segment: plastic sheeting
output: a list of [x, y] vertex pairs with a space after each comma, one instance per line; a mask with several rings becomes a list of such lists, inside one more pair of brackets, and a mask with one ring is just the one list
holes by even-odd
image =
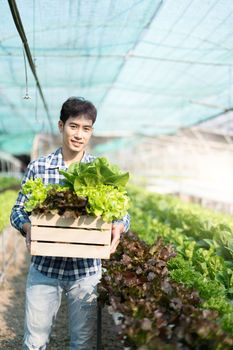
[[[163, 0], [97, 0], [17, 0], [16, 2], [27, 39], [36, 67], [37, 74], [49, 111], [48, 116], [36, 87], [35, 80], [27, 63], [25, 68], [22, 43], [15, 26], [7, 0], [0, 0], [0, 148], [15, 154], [30, 152], [33, 136], [39, 132], [57, 132], [57, 122], [61, 105], [70, 96], [82, 96], [94, 102], [98, 109], [98, 117], [95, 127], [95, 135], [155, 135], [175, 132], [181, 127], [190, 126], [231, 109], [233, 88], [232, 71], [233, 58], [232, 54], [233, 0]], [[31, 99], [23, 99], [27, 92]], [[26, 72], [29, 81], [26, 87]], [[52, 127], [49, 122], [49, 117], [52, 121]]]

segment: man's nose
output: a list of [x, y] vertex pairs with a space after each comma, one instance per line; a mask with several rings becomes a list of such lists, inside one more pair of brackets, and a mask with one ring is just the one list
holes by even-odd
[[75, 130], [75, 132], [74, 136], [77, 138], [82, 138], [83, 134], [83, 132], [82, 128], [79, 128]]

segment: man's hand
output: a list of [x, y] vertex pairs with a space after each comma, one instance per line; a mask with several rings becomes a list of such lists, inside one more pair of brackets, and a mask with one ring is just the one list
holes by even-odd
[[22, 227], [23, 230], [26, 234], [25, 240], [26, 242], [26, 246], [29, 253], [30, 253], [31, 243], [31, 224], [29, 223], [24, 223]]
[[122, 234], [124, 231], [124, 225], [122, 223], [116, 224], [118, 223], [114, 223], [113, 225], [112, 223], [112, 237], [110, 249], [110, 254], [111, 254], [115, 252], [118, 245], [120, 241], [121, 232]]

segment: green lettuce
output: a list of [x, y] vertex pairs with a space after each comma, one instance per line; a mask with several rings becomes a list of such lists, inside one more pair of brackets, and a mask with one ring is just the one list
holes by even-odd
[[105, 222], [111, 222], [112, 220], [121, 218], [126, 215], [129, 207], [129, 199], [125, 191], [124, 192], [120, 191], [112, 186], [100, 184], [95, 185], [97, 186], [79, 186], [76, 192], [79, 196], [83, 196], [88, 198], [87, 206], [86, 209], [88, 214], [96, 216], [101, 216]]
[[36, 178], [35, 180], [31, 179], [27, 180], [27, 182], [23, 185], [22, 189], [22, 193], [27, 196], [29, 196], [28, 200], [25, 204], [25, 209], [29, 212], [43, 203], [47, 196], [47, 193], [48, 189], [43, 183], [41, 178]]
[[124, 173], [115, 165], [110, 164], [106, 158], [96, 158], [92, 163], [74, 163], [70, 165], [67, 171], [59, 170], [66, 180], [60, 185], [54, 184], [44, 185], [41, 178], [34, 179], [29, 179], [23, 186], [22, 193], [29, 197], [25, 205], [25, 209], [29, 212], [34, 211], [46, 212], [56, 209], [58, 213], [68, 211], [75, 211], [76, 215], [86, 212], [87, 214], [102, 217], [104, 221], [109, 222], [121, 218], [126, 215], [129, 207], [129, 199], [125, 187], [129, 177], [129, 173]]
[[67, 171], [61, 170], [60, 172], [65, 178], [65, 185], [70, 187], [79, 196], [83, 196], [88, 198], [86, 211], [91, 215], [100, 216], [107, 222], [111, 222], [112, 220], [119, 219], [126, 215], [129, 207], [129, 199], [127, 195], [125, 187], [129, 179], [129, 172], [122, 172], [117, 165], [110, 164], [108, 160], [102, 156], [89, 163], [76, 162], [70, 165]]
[[67, 184], [77, 188], [81, 186], [94, 186], [102, 184], [105, 185], [110, 185], [119, 189], [124, 189], [129, 179], [129, 172], [123, 172], [119, 169], [117, 165], [110, 164], [105, 157], [97, 157], [93, 162], [89, 163], [84, 163], [80, 162], [72, 163], [69, 167], [67, 171], [61, 170], [60, 169], [60, 173], [65, 177]]

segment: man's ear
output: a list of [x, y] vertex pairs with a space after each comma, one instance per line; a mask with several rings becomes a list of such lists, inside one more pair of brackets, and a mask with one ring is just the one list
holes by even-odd
[[61, 134], [63, 132], [64, 124], [60, 119], [58, 122], [58, 127]]

